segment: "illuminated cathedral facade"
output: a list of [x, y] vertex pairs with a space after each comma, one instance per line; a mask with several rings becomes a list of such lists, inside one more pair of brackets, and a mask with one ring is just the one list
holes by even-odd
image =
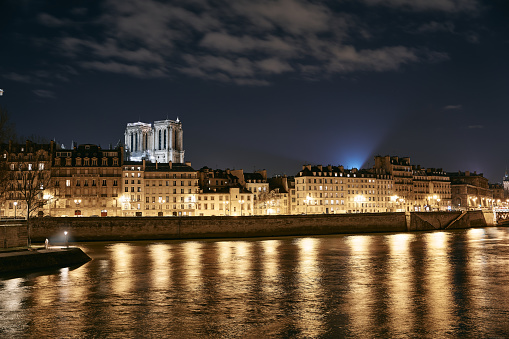
[[137, 161], [148, 160], [152, 162], [165, 163], [184, 163], [183, 135], [182, 124], [178, 118], [175, 121], [171, 120], [166, 120], [154, 121], [154, 124], [140, 122], [128, 123], [125, 132], [125, 142], [126, 160], [131, 161]]

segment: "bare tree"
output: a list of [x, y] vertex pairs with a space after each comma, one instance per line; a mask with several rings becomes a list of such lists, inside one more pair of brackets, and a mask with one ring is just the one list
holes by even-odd
[[0, 173], [4, 178], [4, 197], [11, 209], [14, 204], [14, 213], [19, 209], [19, 215], [25, 216], [27, 223], [28, 245], [31, 246], [30, 223], [30, 218], [36, 214], [42, 213], [42, 209], [48, 202], [48, 195], [45, 196], [45, 192], [49, 192], [50, 186], [50, 166], [53, 143], [49, 144], [36, 144], [27, 140], [25, 144], [15, 144], [11, 143], [1, 145], [0, 168], [5, 169], [4, 173]]

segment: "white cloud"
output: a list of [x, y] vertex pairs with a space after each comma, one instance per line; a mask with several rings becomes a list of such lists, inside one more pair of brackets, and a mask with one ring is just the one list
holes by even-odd
[[36, 89], [38, 90], [33, 90], [33, 93], [39, 97], [44, 98], [54, 99], [55, 97], [55, 96], [54, 92], [48, 90], [40, 89]]
[[131, 75], [136, 77], [145, 78], [150, 78], [163, 77], [167, 75], [165, 70], [156, 68], [145, 68], [141, 66], [109, 61], [110, 62], [94, 61], [92, 62], [81, 62], [80, 66], [86, 69], [89, 69], [103, 71], [114, 73], [118, 73]]
[[462, 109], [462, 105], [458, 104], [459, 105], [447, 105], [442, 108], [445, 110], [458, 110]]

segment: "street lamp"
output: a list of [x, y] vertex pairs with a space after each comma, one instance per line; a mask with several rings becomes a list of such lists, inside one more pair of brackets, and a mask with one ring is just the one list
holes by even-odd
[[67, 237], [68, 233], [67, 231], [64, 231], [65, 238], [66, 248], [70, 247], [68, 245], [68, 235]]
[[14, 215], [14, 219], [16, 219], [16, 214], [17, 206], [18, 202], [16, 201], [12, 204], [14, 204], [14, 208], [15, 212]]
[[304, 201], [305, 206], [306, 204], [305, 211], [306, 216], [307, 214], [307, 209], [309, 204], [310, 204], [312, 200], [313, 199], [309, 196], [308, 195]]

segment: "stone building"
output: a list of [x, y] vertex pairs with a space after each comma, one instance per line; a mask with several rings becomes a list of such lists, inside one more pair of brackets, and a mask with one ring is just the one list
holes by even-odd
[[482, 173], [478, 174], [475, 171], [472, 173], [468, 171], [463, 172], [459, 171], [460, 172], [449, 172], [446, 174], [450, 177], [451, 183], [451, 198], [453, 207], [459, 209], [464, 210], [484, 208], [489, 208], [493, 207], [493, 193], [489, 186], [488, 179], [484, 177]]
[[192, 168], [190, 163], [152, 163], [145, 160], [141, 162], [125, 162], [122, 167], [122, 178], [123, 192], [121, 198], [123, 216], [190, 216], [195, 215], [196, 205], [196, 197], [199, 192], [199, 188], [197, 171]]
[[393, 181], [390, 175], [369, 170], [345, 170], [343, 166], [319, 166], [304, 165], [302, 170], [295, 176], [296, 202], [296, 214], [325, 214], [348, 213], [364, 213], [387, 212], [394, 210], [395, 203], [393, 199]]
[[414, 210], [417, 211], [431, 211], [435, 210], [443, 211], [451, 209], [451, 185], [449, 176], [441, 169], [427, 168], [429, 169], [423, 169], [416, 165], [413, 170]]
[[389, 174], [394, 179], [394, 195], [392, 199], [398, 204], [397, 211], [414, 211], [414, 201], [415, 199], [413, 189], [414, 188], [412, 167], [410, 163], [410, 158], [406, 157], [400, 158], [396, 156], [375, 156], [375, 163], [374, 168], [376, 172], [382, 171]]
[[61, 149], [55, 151], [51, 168], [51, 176], [52, 180], [50, 208], [52, 216], [121, 216], [121, 205], [120, 200], [123, 156], [124, 152], [122, 146], [114, 149], [103, 149], [99, 146], [91, 144], [83, 144], [75, 147], [71, 150]]
[[137, 161], [148, 160], [152, 162], [165, 163], [171, 162], [174, 163], [184, 163], [183, 135], [182, 124], [178, 118], [175, 120], [165, 120], [155, 121], [153, 124], [140, 122], [128, 123], [124, 134], [125, 138], [126, 161]]
[[41, 144], [32, 142], [27, 140], [25, 143], [15, 143], [11, 141], [7, 144], [0, 144], [0, 194], [1, 200], [0, 215], [4, 217], [21, 217], [26, 218], [28, 212], [27, 203], [32, 206], [29, 216], [41, 216], [49, 214], [50, 191], [51, 184], [50, 173], [52, 158], [57, 146], [54, 142]]

